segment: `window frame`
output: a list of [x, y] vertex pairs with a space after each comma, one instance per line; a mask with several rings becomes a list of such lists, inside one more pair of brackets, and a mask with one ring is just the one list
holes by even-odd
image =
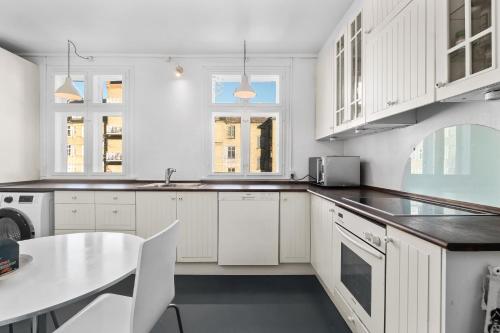
[[[277, 90], [279, 103], [252, 103], [241, 101], [234, 103], [213, 103], [212, 95], [213, 91], [212, 79], [213, 75], [241, 75], [243, 68], [237, 67], [217, 66], [215, 67], [206, 67], [206, 106], [204, 111], [207, 123], [206, 129], [208, 133], [205, 137], [210, 140], [204, 140], [206, 147], [206, 178], [222, 179], [227, 178], [239, 178], [260, 179], [264, 178], [277, 179], [287, 178], [290, 155], [290, 147], [285, 144], [285, 138], [290, 139], [289, 128], [289, 106], [288, 102], [290, 66], [247, 66], [247, 75], [274, 75], [279, 76], [279, 86]], [[274, 156], [278, 157], [277, 172], [250, 172], [250, 117], [276, 116], [278, 125], [278, 136], [277, 151]], [[231, 173], [225, 172], [215, 172], [213, 168], [214, 164], [214, 117], [227, 116], [241, 117], [241, 161], [240, 172]]]
[[[72, 66], [72, 74], [84, 75], [85, 81], [85, 94], [83, 103], [66, 104], [62, 103], [55, 103], [54, 90], [56, 75], [66, 75], [68, 69], [63, 66], [47, 66], [46, 72], [45, 89], [44, 127], [46, 131], [44, 146], [46, 153], [44, 154], [45, 178], [111, 178], [128, 179], [133, 178], [132, 166], [131, 137], [133, 136], [131, 120], [133, 120], [131, 91], [133, 91], [133, 73], [131, 67], [97, 66]], [[84, 116], [84, 173], [57, 171], [56, 158], [56, 131], [62, 130], [56, 127], [56, 118], [59, 115], [63, 117], [74, 116]], [[122, 173], [108, 173], [94, 170], [94, 166], [102, 159], [96, 146], [96, 130], [102, 124], [98, 121], [103, 116], [121, 116], [123, 121], [122, 132]], [[122, 103], [93, 103], [93, 83], [94, 77], [104, 75], [122, 75], [123, 95]], [[64, 127], [64, 131], [66, 134], [68, 128]]]

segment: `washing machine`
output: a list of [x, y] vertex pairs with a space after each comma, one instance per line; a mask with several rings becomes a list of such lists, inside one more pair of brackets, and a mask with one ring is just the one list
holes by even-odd
[[23, 240], [38, 237], [50, 236], [54, 234], [53, 193], [0, 193], [0, 239], [5, 238], [10, 238], [16, 240]]

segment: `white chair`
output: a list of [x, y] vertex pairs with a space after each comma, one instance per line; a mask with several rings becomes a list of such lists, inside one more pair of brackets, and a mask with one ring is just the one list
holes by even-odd
[[180, 332], [183, 332], [179, 309], [174, 305], [169, 303], [173, 300], [175, 294], [174, 279], [174, 274], [176, 254], [176, 248], [179, 231], [179, 221], [175, 221], [171, 226], [152, 237], [144, 241], [139, 252], [138, 266], [136, 272], [133, 296], [129, 297], [112, 294], [104, 294], [100, 296], [54, 332], [61, 333], [102, 333], [109, 333], [113, 332], [122, 333], [149, 333], [158, 320], [167, 308], [175, 308]]

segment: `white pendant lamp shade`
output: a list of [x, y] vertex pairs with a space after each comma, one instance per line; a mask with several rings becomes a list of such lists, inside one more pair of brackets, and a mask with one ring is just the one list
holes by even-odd
[[248, 76], [246, 74], [246, 59], [247, 61], [246, 52], [246, 41], [244, 41], [244, 57], [243, 59], [244, 71], [240, 85], [234, 92], [234, 96], [239, 98], [242, 99], [250, 99], [255, 97], [256, 93], [251, 86], [249, 82]]
[[55, 95], [57, 97], [69, 100], [80, 100], [83, 98], [75, 87], [72, 80], [70, 76], [67, 76], [62, 86], [61, 86], [56, 90]]
[[255, 97], [256, 93], [252, 88], [249, 82], [248, 75], [244, 74], [240, 85], [236, 90], [234, 94], [237, 97], [243, 99], [250, 99]]

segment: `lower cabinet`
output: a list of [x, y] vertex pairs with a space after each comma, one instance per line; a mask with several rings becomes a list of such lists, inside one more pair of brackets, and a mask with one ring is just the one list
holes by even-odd
[[299, 192], [282, 192], [280, 195], [280, 263], [310, 263], [310, 216], [311, 212], [310, 207], [310, 194]]
[[150, 192], [136, 192], [136, 213], [137, 235], [144, 238], [148, 238], [167, 227], [177, 219], [181, 221], [181, 233], [177, 251], [177, 262], [217, 262], [217, 251], [218, 205], [216, 192], [170, 192], [152, 191]]
[[334, 289], [334, 276], [333, 239], [333, 232], [335, 208], [335, 204], [327, 200], [312, 194], [311, 199], [311, 264], [319, 277], [332, 294]]
[[179, 244], [177, 250], [177, 262], [217, 262], [218, 240], [218, 197], [216, 192], [177, 192], [177, 217], [181, 222], [181, 234]]
[[388, 226], [387, 231], [388, 240], [386, 258], [386, 333], [408, 333], [412, 332], [425, 333], [441, 333], [441, 255], [442, 249], [435, 245]]
[[130, 231], [136, 229], [135, 222], [135, 205], [118, 205], [98, 204], [95, 209], [96, 219], [96, 230], [111, 230], [116, 231], [121, 230]]
[[55, 230], [95, 230], [95, 208], [94, 204], [76, 204], [56, 203], [54, 211], [55, 225]]
[[177, 192], [169, 192], [149, 191], [147, 192], [136, 192], [136, 227], [137, 235], [144, 238], [148, 238], [172, 224], [177, 218]]

